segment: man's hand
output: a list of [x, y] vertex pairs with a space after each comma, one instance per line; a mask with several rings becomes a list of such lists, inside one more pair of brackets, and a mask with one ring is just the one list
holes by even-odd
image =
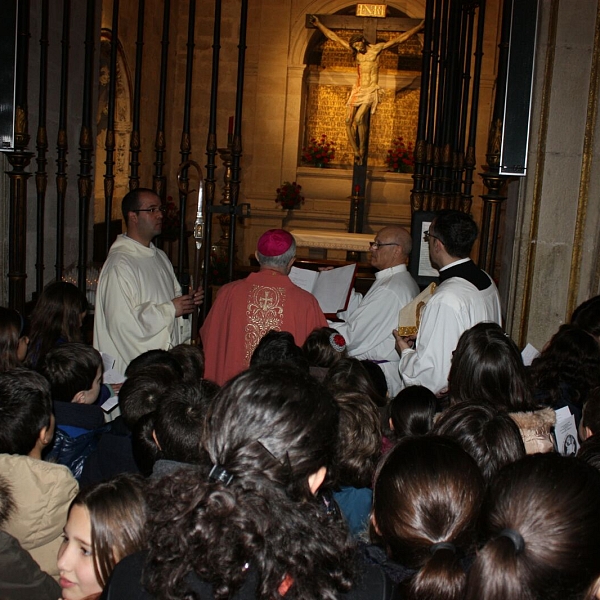
[[203, 302], [204, 296], [204, 292], [202, 288], [198, 286], [197, 290], [194, 291], [193, 296], [193, 300], [195, 305], [198, 306], [202, 304]]
[[395, 343], [397, 352], [401, 355], [403, 350], [413, 348], [416, 340], [416, 335], [406, 336], [400, 336], [397, 331], [398, 330], [393, 330], [393, 335], [395, 339]]
[[314, 15], [310, 15], [309, 19], [310, 23], [316, 26], [320, 23], [320, 22], [317, 16], [313, 14]]
[[176, 310], [175, 316], [178, 317], [192, 313], [195, 308], [203, 302], [204, 294], [202, 288], [199, 288], [191, 294], [183, 295], [172, 300]]

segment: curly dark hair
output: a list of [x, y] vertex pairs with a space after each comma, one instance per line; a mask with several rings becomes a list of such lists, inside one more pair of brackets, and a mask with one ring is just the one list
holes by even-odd
[[241, 587], [250, 571], [258, 574], [257, 598], [268, 599], [275, 598], [279, 587], [288, 576], [293, 582], [285, 598], [333, 599], [351, 587], [354, 550], [343, 523], [327, 516], [311, 492], [308, 479], [332, 463], [337, 433], [338, 409], [326, 389], [313, 378], [290, 366], [257, 366], [235, 377], [225, 385], [215, 399], [207, 415], [203, 444], [211, 463], [225, 470], [232, 479], [228, 484], [208, 478], [210, 465], [199, 466], [196, 477], [189, 470], [158, 481], [150, 494], [151, 515], [146, 587], [160, 599], [191, 599], [196, 597], [188, 587], [187, 577], [191, 572], [212, 585], [216, 599], [230, 598]]
[[565, 390], [565, 384], [568, 388], [569, 400], [581, 409], [590, 390], [600, 385], [600, 347], [593, 336], [577, 326], [564, 324], [560, 327], [540, 356], [533, 361], [530, 370], [533, 385], [537, 393], [541, 396], [545, 396], [545, 403], [549, 406], [554, 406], [560, 402]]

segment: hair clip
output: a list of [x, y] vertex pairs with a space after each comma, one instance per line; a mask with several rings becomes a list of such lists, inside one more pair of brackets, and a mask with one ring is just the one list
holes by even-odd
[[332, 333], [329, 337], [329, 341], [332, 348], [336, 351], [342, 353], [346, 348], [346, 341], [344, 337], [338, 333]]
[[497, 537], [507, 537], [511, 541], [514, 546], [515, 551], [515, 555], [518, 555], [524, 551], [525, 545], [525, 541], [520, 533], [510, 528], [506, 528], [499, 533]]
[[439, 550], [450, 550], [454, 554], [456, 554], [456, 547], [453, 543], [449, 542], [439, 542], [431, 545], [430, 550], [430, 554], [432, 555]]
[[218, 464], [214, 464], [208, 476], [209, 480], [221, 482], [226, 486], [230, 484], [233, 478], [233, 475], [229, 474], [230, 473]]

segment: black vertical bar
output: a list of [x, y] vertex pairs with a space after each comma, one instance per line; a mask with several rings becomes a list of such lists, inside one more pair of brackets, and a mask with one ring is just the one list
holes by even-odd
[[431, 100], [429, 91], [432, 68], [432, 54], [433, 20], [434, 0], [427, 0], [426, 4], [424, 38], [421, 77], [421, 90], [419, 102], [417, 132], [415, 149], [414, 182], [414, 187], [411, 191], [411, 207], [413, 211], [423, 208], [423, 197], [427, 140], [427, 121], [428, 107]]
[[471, 110], [467, 143], [465, 166], [465, 180], [461, 203], [464, 210], [470, 210], [472, 199], [472, 194], [473, 174], [475, 166], [475, 149], [477, 130], [478, 107], [482, 64], [485, 14], [485, 2], [481, 2], [479, 7], [475, 53], [474, 72], [471, 101]]
[[85, 294], [86, 288], [87, 258], [88, 227], [90, 198], [92, 191], [92, 162], [93, 150], [92, 127], [92, 102], [93, 86], [95, 79], [94, 67], [95, 15], [95, 0], [87, 0], [83, 91], [80, 139], [80, 173], [78, 179], [79, 205], [79, 246], [78, 269], [78, 286]]
[[26, 286], [27, 192], [27, 180], [31, 174], [25, 170], [34, 154], [26, 151], [30, 138], [28, 131], [27, 81], [28, 71], [30, 5], [29, 0], [21, 0], [18, 4], [7, 7], [7, 13], [16, 19], [15, 112], [14, 130], [15, 134], [14, 144], [15, 152], [7, 152], [6, 156], [13, 169], [7, 172], [10, 182], [9, 197], [10, 201], [9, 224], [9, 306], [23, 312], [25, 306]]
[[105, 162], [106, 168], [104, 178], [105, 216], [105, 255], [108, 255], [110, 244], [110, 225], [112, 214], [112, 203], [114, 191], [114, 171], [115, 133], [114, 129], [115, 125], [116, 88], [117, 74], [118, 38], [119, 4], [119, 0], [113, 0], [113, 4], [111, 40], [110, 47], [111, 48], [109, 69], [110, 75], [108, 92], [107, 127], [105, 142], [105, 146], [106, 158]]
[[[242, 151], [241, 132], [244, 76], [246, 45], [246, 36], [248, 5], [248, 0], [242, 0], [241, 9], [238, 51], [238, 63], [236, 97], [236, 105], [232, 154], [231, 202], [232, 210], [236, 207], [238, 202], [240, 182], [240, 160]], [[230, 229], [229, 248], [228, 281], [233, 281], [233, 273], [235, 253], [235, 233], [237, 221], [234, 213], [232, 212], [229, 225]]]
[[[194, 51], [195, 12], [196, 6], [196, 0], [189, 0], [188, 27], [187, 51], [186, 62], [186, 73], [184, 99], [184, 108], [183, 123], [180, 146], [181, 164], [185, 164], [189, 159], [191, 151], [190, 126], [191, 100]], [[177, 269], [178, 275], [182, 274], [186, 265], [184, 265], [184, 252], [187, 242], [185, 227], [187, 191], [189, 183], [188, 176], [188, 169], [187, 166], [181, 170], [179, 199], [180, 201], [180, 220], [178, 254], [178, 264]]]
[[140, 132], [140, 112], [143, 48], [145, 0], [138, 0], [138, 19], [136, 49], [136, 60], [134, 84], [134, 93], [132, 123], [132, 129], [130, 141], [130, 174], [129, 187], [131, 191], [139, 187], [139, 176]]
[[157, 125], [155, 141], [155, 156], [153, 182], [153, 189], [164, 202], [166, 197], [166, 178], [163, 173], [164, 161], [164, 155], [166, 147], [165, 134], [164, 130], [165, 124], [165, 109], [168, 71], [168, 53], [169, 39], [170, 17], [170, 0], [165, 0], [163, 10], [163, 30], [161, 44], [161, 63]]
[[[213, 47], [210, 102], [209, 117], [209, 127], [206, 150], [207, 155], [205, 196], [207, 217], [205, 222], [204, 239], [204, 262], [203, 289], [208, 293], [210, 282], [210, 268], [209, 270], [212, 233], [212, 215], [211, 208], [214, 204], [216, 184], [215, 174], [217, 149], [216, 122], [216, 114], [218, 94], [219, 61], [220, 51], [221, 0], [215, 0], [215, 9], [213, 35]], [[210, 294], [207, 293], [202, 307], [201, 320], [205, 318], [211, 304]]]
[[56, 179], [57, 197], [56, 220], [56, 253], [55, 276], [57, 281], [62, 278], [64, 267], [64, 226], [65, 202], [67, 183], [68, 126], [68, 96], [69, 74], [70, 28], [70, 0], [63, 0], [63, 15], [61, 49], [61, 72], [59, 118], [59, 124], [57, 138], [57, 168]]
[[47, 172], [47, 162], [46, 153], [48, 149], [48, 143], [46, 123], [47, 99], [48, 45], [49, 47], [48, 32], [49, 10], [48, 0], [42, 0], [42, 17], [40, 43], [39, 101], [38, 111], [37, 150], [36, 164], [37, 168], [35, 179], [37, 196], [37, 237], [36, 260], [36, 293], [38, 297], [43, 288], [44, 260], [44, 231], [45, 201], [48, 177]]

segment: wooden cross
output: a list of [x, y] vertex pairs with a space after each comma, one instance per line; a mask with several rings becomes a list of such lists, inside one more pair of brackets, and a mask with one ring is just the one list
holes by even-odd
[[[390, 17], [374, 17], [339, 15], [316, 15], [322, 25], [331, 30], [362, 30], [362, 34], [369, 44], [377, 44], [377, 32], [382, 31], [400, 32], [407, 31], [421, 24], [421, 19]], [[365, 114], [366, 120], [366, 129], [364, 147], [367, 151], [360, 162], [355, 161], [353, 167], [353, 176], [351, 194], [352, 203], [350, 211], [349, 232], [362, 233], [364, 222], [365, 197], [369, 140], [370, 118], [370, 110]], [[314, 15], [306, 15], [306, 28], [316, 28], [311, 21]], [[385, 15], [384, 5], [375, 5], [374, 9], [381, 8]], [[367, 4], [366, 9], [362, 14], [370, 11]], [[357, 258], [349, 255], [349, 259]]]

